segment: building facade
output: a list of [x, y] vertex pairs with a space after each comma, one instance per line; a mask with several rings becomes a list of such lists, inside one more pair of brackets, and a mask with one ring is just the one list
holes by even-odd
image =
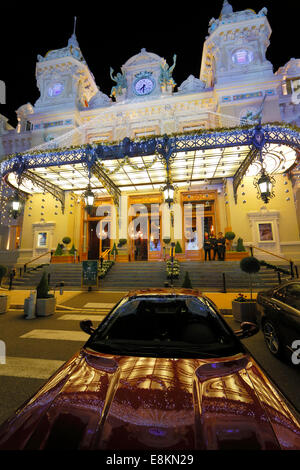
[[[225, 0], [219, 19], [210, 19], [208, 33], [203, 48], [199, 78], [189, 75], [180, 85], [176, 84], [176, 54], [170, 64], [157, 54], [143, 49], [123, 65], [118, 73], [111, 69], [112, 88], [110, 97], [103, 93], [84, 59], [74, 31], [66, 47], [37, 57], [36, 78], [40, 96], [34, 105], [28, 103], [17, 110], [18, 124], [16, 129], [10, 127], [1, 115], [0, 130], [2, 158], [1, 173], [0, 259], [2, 263], [22, 265], [36, 258], [49, 257], [65, 237], [69, 237], [80, 260], [96, 259], [117, 245], [117, 261], [162, 260], [172, 241], [180, 245], [182, 259], [203, 260], [203, 233], [235, 232], [234, 242], [241, 237], [245, 246], [254, 245], [264, 251], [264, 257], [272, 259], [271, 253], [289, 259], [300, 260], [300, 194], [299, 171], [300, 131], [300, 97], [296, 94], [300, 86], [300, 59], [292, 59], [276, 72], [266, 57], [271, 31], [266, 8], [257, 13], [252, 10], [234, 12], [230, 4]], [[263, 170], [274, 180], [273, 193], [269, 200], [262, 200], [255, 185]], [[15, 190], [25, 200], [22, 212], [13, 217], [10, 206]], [[96, 196], [92, 207], [87, 212], [83, 196], [88, 187]], [[164, 198], [163, 189], [168, 183], [175, 188], [174, 199], [169, 205]]]

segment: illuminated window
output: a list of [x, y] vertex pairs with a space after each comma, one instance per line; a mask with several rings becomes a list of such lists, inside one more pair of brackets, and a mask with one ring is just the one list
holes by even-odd
[[234, 64], [239, 65], [247, 65], [251, 63], [253, 59], [253, 52], [250, 51], [246, 49], [237, 49], [232, 55], [232, 60]]

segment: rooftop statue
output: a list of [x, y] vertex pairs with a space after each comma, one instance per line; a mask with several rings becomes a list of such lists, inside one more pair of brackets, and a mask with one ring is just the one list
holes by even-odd
[[233, 13], [233, 9], [231, 5], [229, 4], [227, 0], [224, 0], [224, 1], [221, 13], [221, 17], [229, 15]]
[[124, 88], [127, 88], [127, 81], [125, 75], [121, 73], [117, 73], [116, 77], [115, 75], [114, 77], [113, 74], [114, 70], [110, 67], [110, 76], [112, 80], [117, 84], [111, 88], [111, 97], [115, 97], [122, 94]]
[[172, 73], [175, 67], [176, 63], [176, 58], [177, 58], [176, 54], [174, 54], [173, 59], [173, 64], [170, 68], [168, 65], [165, 60], [163, 65], [160, 65], [160, 75], [159, 79], [161, 85], [166, 85], [164, 86], [170, 85], [175, 86], [176, 84], [173, 78], [172, 77]]
[[257, 15], [254, 10], [248, 9], [234, 12], [232, 7], [227, 0], [224, 0], [222, 9], [220, 15], [218, 19], [212, 18], [209, 23], [209, 27], [208, 32], [211, 33], [220, 25], [222, 24], [240, 22], [238, 21], [248, 20], [249, 18], [266, 16], [268, 11], [266, 7], [262, 8]]

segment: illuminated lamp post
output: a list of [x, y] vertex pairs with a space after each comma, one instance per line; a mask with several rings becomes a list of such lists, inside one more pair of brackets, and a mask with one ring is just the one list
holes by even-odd
[[18, 219], [16, 218], [20, 215], [22, 206], [22, 202], [18, 191], [16, 190], [12, 199], [12, 214], [14, 219]]
[[166, 203], [168, 203], [170, 209], [172, 203], [174, 202], [174, 186], [169, 182], [171, 181], [167, 180], [166, 184], [163, 189], [164, 199]]
[[256, 186], [258, 194], [257, 198], [261, 199], [267, 204], [271, 198], [275, 196], [273, 189], [275, 183], [275, 179], [266, 173], [265, 169], [263, 168], [260, 175], [254, 180], [254, 185]]
[[90, 183], [89, 183], [87, 188], [83, 194], [85, 204], [87, 212], [90, 213], [91, 210], [94, 204], [95, 196], [91, 189]]

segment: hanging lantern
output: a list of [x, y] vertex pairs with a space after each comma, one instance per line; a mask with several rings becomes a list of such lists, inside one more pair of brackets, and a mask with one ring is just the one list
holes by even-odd
[[169, 208], [171, 205], [174, 201], [174, 190], [175, 192], [173, 185], [172, 186], [168, 180], [167, 182], [163, 189], [164, 199], [167, 204], [168, 202]]
[[12, 215], [15, 220], [20, 214], [22, 205], [22, 202], [19, 194], [18, 191], [15, 191], [14, 196], [13, 195], [11, 206], [12, 204]]
[[254, 184], [255, 185], [257, 189], [258, 195], [257, 197], [261, 199], [266, 203], [268, 203], [270, 199], [274, 197], [275, 195], [273, 191], [273, 188], [275, 183], [275, 179], [269, 175], [268, 175], [264, 169], [262, 169], [262, 171], [260, 175], [255, 179]]
[[90, 184], [89, 184], [85, 192], [83, 193], [85, 204], [87, 210], [90, 211], [94, 204], [95, 197], [94, 194], [91, 189]]

